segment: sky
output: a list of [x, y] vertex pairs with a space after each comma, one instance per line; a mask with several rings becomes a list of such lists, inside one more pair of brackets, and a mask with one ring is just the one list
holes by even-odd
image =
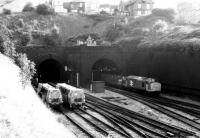
[[[200, 4], [200, 0], [153, 0], [154, 2], [154, 7], [157, 8], [176, 8], [176, 6], [178, 3], [185, 2], [196, 3]], [[119, 0], [97, 0], [101, 3], [106, 3], [113, 4], [117, 4], [121, 1]]]
[[[197, 7], [199, 10], [200, 8], [200, 0], [153, 0], [154, 2], [154, 8], [173, 8], [175, 9], [178, 3], [184, 2], [188, 2], [193, 3], [193, 5]], [[42, 3], [46, 0], [13, 0], [14, 1], [13, 3], [9, 5], [9, 9], [13, 9], [13, 10], [17, 8], [18, 9], [22, 9], [27, 2], [32, 2], [34, 6], [35, 5], [39, 5], [37, 4]], [[90, 1], [94, 3], [95, 1], [101, 4], [109, 4], [118, 5], [120, 2], [120, 0], [78, 0], [79, 1]], [[74, 1], [72, 0], [59, 0], [62, 1]], [[5, 0], [0, 0], [0, 5], [2, 1], [7, 1]], [[126, 1], [128, 0], [123, 0]], [[9, 0], [11, 1], [13, 1], [11, 0]], [[73, 0], [75, 1], [77, 1], [75, 0]]]

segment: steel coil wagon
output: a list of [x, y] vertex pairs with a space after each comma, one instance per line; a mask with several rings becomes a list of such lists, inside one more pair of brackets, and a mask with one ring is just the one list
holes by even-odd
[[67, 84], [65, 83], [57, 83], [56, 85], [56, 89], [57, 88], [61, 91], [63, 99], [63, 105], [70, 106], [68, 107], [73, 108], [82, 107], [85, 103], [85, 95], [83, 90]]
[[47, 83], [39, 83], [37, 90], [37, 94], [40, 96], [43, 101], [43, 102], [47, 104], [47, 106], [54, 107], [59, 107], [63, 102], [62, 95], [59, 89], [56, 88], [52, 86]]

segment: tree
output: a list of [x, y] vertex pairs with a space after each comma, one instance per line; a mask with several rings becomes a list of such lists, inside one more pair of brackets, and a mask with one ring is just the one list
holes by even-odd
[[28, 2], [30, 3], [27, 3], [24, 7], [22, 11], [25, 12], [30, 12], [35, 10], [32, 4], [33, 3]]
[[167, 21], [170, 22], [174, 22], [175, 16], [175, 11], [172, 9], [156, 9], [152, 10], [152, 15], [156, 16], [157, 17], [161, 17]]
[[190, 17], [193, 16], [192, 10], [193, 11], [192, 3], [186, 2], [181, 2], [183, 3], [179, 3], [177, 6], [178, 16], [177, 23], [180, 24], [187, 24], [188, 22], [192, 22], [191, 21]]
[[50, 14], [54, 15], [55, 13], [54, 9], [49, 5], [47, 4], [39, 4], [36, 9], [36, 11], [38, 14], [45, 15], [50, 15]]
[[185, 2], [181, 2], [183, 3], [179, 3], [177, 6], [177, 9], [179, 13], [183, 12], [187, 12], [192, 10], [193, 9], [192, 4], [193, 3]]
[[12, 14], [11, 13], [11, 10], [9, 9], [4, 8], [3, 10], [3, 14], [8, 15]]
[[105, 40], [112, 42], [116, 41], [115, 40], [123, 35], [123, 27], [119, 24], [115, 24], [113, 25], [108, 27], [108, 28], [105, 34]]

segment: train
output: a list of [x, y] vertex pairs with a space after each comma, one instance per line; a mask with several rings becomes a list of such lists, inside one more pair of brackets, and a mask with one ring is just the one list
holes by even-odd
[[137, 90], [144, 93], [151, 94], [159, 94], [161, 91], [161, 83], [157, 82], [154, 78], [150, 78], [138, 76], [133, 75], [127, 76], [118, 75], [114, 74], [105, 73], [101, 73], [100, 76], [100, 77], [103, 82], [104, 80], [106, 84], [130, 90], [131, 89]]
[[38, 97], [41, 97], [42, 101], [48, 106], [52, 107], [53, 108], [58, 108], [63, 102], [63, 98], [61, 93], [60, 90], [52, 86], [47, 83], [39, 83], [38, 86], [36, 93], [40, 96]]
[[64, 106], [68, 106], [73, 109], [76, 108], [80, 107], [84, 107], [85, 103], [85, 97], [84, 90], [77, 88], [73, 86], [69, 85], [65, 83], [57, 83], [56, 85], [56, 89], [57, 88], [61, 91], [63, 99], [63, 104]]
[[65, 83], [56, 83], [58, 84], [50, 83], [40, 83], [38, 84], [37, 93], [44, 103], [48, 106], [53, 108], [57, 108], [61, 106], [61, 105], [66, 106], [67, 106], [71, 109], [80, 108], [78, 107], [83, 107], [84, 110], [85, 101], [85, 97], [84, 90], [77, 88], [73, 86], [69, 85]]

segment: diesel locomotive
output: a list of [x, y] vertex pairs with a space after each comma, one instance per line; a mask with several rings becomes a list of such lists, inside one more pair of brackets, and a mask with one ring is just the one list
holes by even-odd
[[61, 94], [60, 90], [52, 86], [47, 83], [40, 83], [38, 84], [37, 93], [41, 98], [44, 103], [46, 103], [46, 105], [51, 107], [54, 108], [58, 108], [63, 102], [62, 94]]
[[83, 107], [85, 103], [85, 97], [84, 90], [77, 88], [73, 86], [69, 85], [65, 83], [57, 83], [56, 86], [56, 88], [60, 90], [62, 94], [63, 100], [63, 105], [65, 106], [69, 106], [70, 108], [74, 108]]
[[150, 78], [138, 76], [130, 75], [132, 76], [126, 76], [111, 74], [105, 73], [101, 73], [101, 75], [100, 76], [102, 81], [105, 81], [105, 83], [110, 85], [120, 87], [122, 88], [133, 89], [147, 93], [155, 93], [157, 94], [161, 92], [161, 83], [157, 82], [154, 78]]

